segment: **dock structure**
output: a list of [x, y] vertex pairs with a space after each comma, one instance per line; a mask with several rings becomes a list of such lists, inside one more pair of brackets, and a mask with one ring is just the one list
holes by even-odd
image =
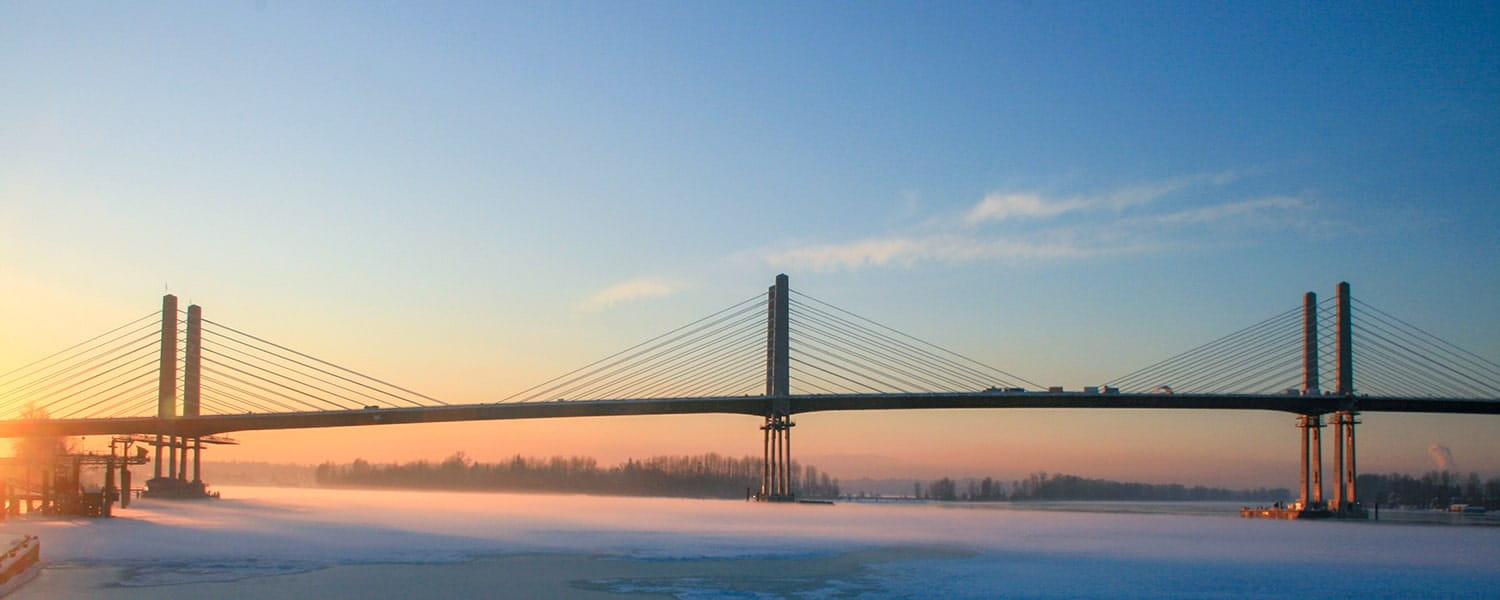
[[[25, 513], [64, 516], [109, 517], [115, 502], [127, 507], [132, 493], [130, 466], [147, 464], [145, 448], [135, 447], [136, 452], [131, 452], [133, 441], [129, 435], [112, 438], [110, 454], [84, 453], [65, 453], [48, 456], [0, 459], [0, 463], [10, 467], [13, 477], [0, 484], [0, 520]], [[85, 486], [82, 474], [85, 468], [102, 468], [104, 472], [103, 485], [97, 488]]]

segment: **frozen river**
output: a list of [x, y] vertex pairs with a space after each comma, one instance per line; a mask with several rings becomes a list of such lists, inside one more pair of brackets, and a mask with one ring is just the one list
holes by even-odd
[[10, 520], [0, 531], [40, 535], [46, 570], [13, 598], [284, 598], [623, 597], [730, 598], [1212, 598], [1399, 597], [1493, 598], [1500, 589], [1500, 527], [1248, 520], [1201, 506], [1185, 506], [1184, 515], [1138, 511], [1108, 513], [914, 504], [767, 505], [735, 501], [543, 495], [225, 487], [223, 500], [192, 502], [139, 501], [109, 520]]

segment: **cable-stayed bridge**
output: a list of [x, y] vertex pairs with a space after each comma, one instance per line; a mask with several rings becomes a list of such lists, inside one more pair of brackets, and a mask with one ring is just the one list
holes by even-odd
[[[705, 317], [560, 376], [491, 403], [454, 405], [205, 318], [197, 305], [180, 311], [175, 296], [165, 296], [162, 309], [57, 353], [0, 375], [0, 437], [143, 434], [155, 448], [155, 480], [188, 482], [188, 452], [192, 451], [192, 483], [197, 484], [200, 449], [217, 434], [240, 431], [560, 417], [726, 413], [762, 418], [764, 467], [760, 498], [783, 501], [794, 497], [790, 467], [792, 415], [816, 411], [1011, 408], [1270, 410], [1296, 414], [1302, 434], [1302, 505], [1356, 506], [1354, 430], [1359, 412], [1500, 413], [1500, 366], [1350, 296], [1348, 284], [1340, 284], [1335, 298], [1320, 302], [1309, 292], [1300, 305], [1229, 335], [1095, 387], [1073, 390], [1045, 386], [864, 318], [829, 303], [791, 290], [783, 274], [764, 296], [758, 294]], [[1335, 495], [1325, 502], [1322, 491], [1321, 428], [1334, 426]]]

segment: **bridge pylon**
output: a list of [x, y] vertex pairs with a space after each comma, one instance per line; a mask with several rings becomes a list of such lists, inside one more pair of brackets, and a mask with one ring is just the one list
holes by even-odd
[[[176, 415], [177, 345], [178, 302], [176, 296], [168, 294], [163, 297], [161, 320], [160, 358], [159, 373], [157, 418], [163, 420], [173, 419]], [[154, 479], [160, 479], [172, 473], [164, 473], [163, 457], [163, 447], [171, 448], [167, 468], [175, 472], [176, 458], [176, 445], [171, 439], [164, 439], [163, 434], [157, 432], [154, 447]]]
[[1352, 299], [1349, 282], [1341, 282], [1337, 289], [1336, 315], [1337, 388], [1335, 394], [1342, 399], [1342, 410], [1335, 412], [1333, 418], [1335, 429], [1335, 497], [1331, 506], [1335, 512], [1355, 516], [1363, 516], [1365, 512], [1358, 499], [1356, 483], [1357, 471], [1355, 427], [1358, 423], [1354, 379]]
[[[201, 478], [202, 438], [178, 435], [167, 427], [168, 434], [157, 433], [153, 442], [154, 450], [155, 476], [146, 482], [146, 495], [173, 498], [192, 498], [207, 497], [206, 487]], [[157, 418], [164, 423], [170, 423], [178, 418], [178, 302], [175, 296], [168, 294], [163, 299]], [[187, 307], [182, 357], [182, 400], [181, 417], [195, 417], [201, 414], [202, 324], [202, 308], [196, 304]], [[189, 480], [189, 464], [192, 474]]]
[[765, 422], [761, 427], [764, 437], [764, 456], [761, 489], [756, 499], [761, 501], [788, 502], [795, 500], [791, 454], [791, 428], [796, 424], [791, 420], [790, 395], [790, 322], [789, 318], [790, 294], [788, 276], [780, 274], [768, 291], [766, 406]]
[[[1355, 484], [1357, 473], [1355, 451], [1356, 399], [1354, 395], [1351, 302], [1349, 283], [1341, 282], [1338, 286], [1335, 320], [1336, 390], [1331, 392], [1321, 392], [1318, 326], [1319, 312], [1316, 296], [1313, 292], [1305, 293], [1303, 307], [1303, 382], [1299, 391], [1303, 397], [1337, 397], [1339, 407], [1334, 410], [1310, 408], [1298, 417], [1296, 427], [1301, 430], [1299, 497], [1297, 504], [1287, 509], [1241, 511], [1245, 516], [1271, 516], [1281, 518], [1333, 517], [1364, 518], [1365, 512], [1357, 499]], [[1334, 430], [1334, 488], [1331, 498], [1324, 497], [1321, 429], [1330, 424]], [[1330, 413], [1330, 417], [1325, 424], [1324, 416]]]

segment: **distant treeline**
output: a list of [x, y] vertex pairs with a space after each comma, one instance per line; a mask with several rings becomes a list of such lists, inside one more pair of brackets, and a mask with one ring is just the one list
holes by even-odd
[[[662, 456], [639, 460], [632, 459], [620, 465], [602, 468], [593, 457], [554, 457], [545, 459], [516, 456], [504, 463], [478, 463], [459, 452], [440, 462], [420, 461], [396, 464], [373, 464], [361, 459], [348, 464], [323, 463], [315, 469], [316, 480], [320, 486], [375, 487], [466, 490], [495, 490], [682, 497], [745, 498], [747, 490], [759, 491], [762, 474], [762, 460], [756, 457], [730, 458], [711, 453], [691, 456]], [[801, 497], [828, 498], [839, 496], [838, 481], [812, 467], [793, 462], [791, 468], [796, 493]]]
[[1445, 508], [1453, 504], [1468, 504], [1493, 508], [1500, 507], [1500, 476], [1483, 481], [1476, 472], [1465, 475], [1443, 471], [1431, 471], [1419, 477], [1403, 474], [1362, 474], [1357, 477], [1356, 490], [1359, 496], [1366, 504], [1377, 502], [1386, 505], [1398, 505], [1435, 508]]
[[1100, 501], [1246, 501], [1267, 502], [1291, 499], [1291, 492], [1284, 488], [1264, 488], [1240, 490], [1171, 484], [1126, 483], [1100, 479], [1089, 479], [1071, 475], [1036, 472], [1025, 478], [1008, 483], [988, 478], [967, 480], [960, 482], [945, 477], [926, 485], [914, 484], [913, 494], [919, 498], [947, 501], [1050, 501], [1057, 500]]

